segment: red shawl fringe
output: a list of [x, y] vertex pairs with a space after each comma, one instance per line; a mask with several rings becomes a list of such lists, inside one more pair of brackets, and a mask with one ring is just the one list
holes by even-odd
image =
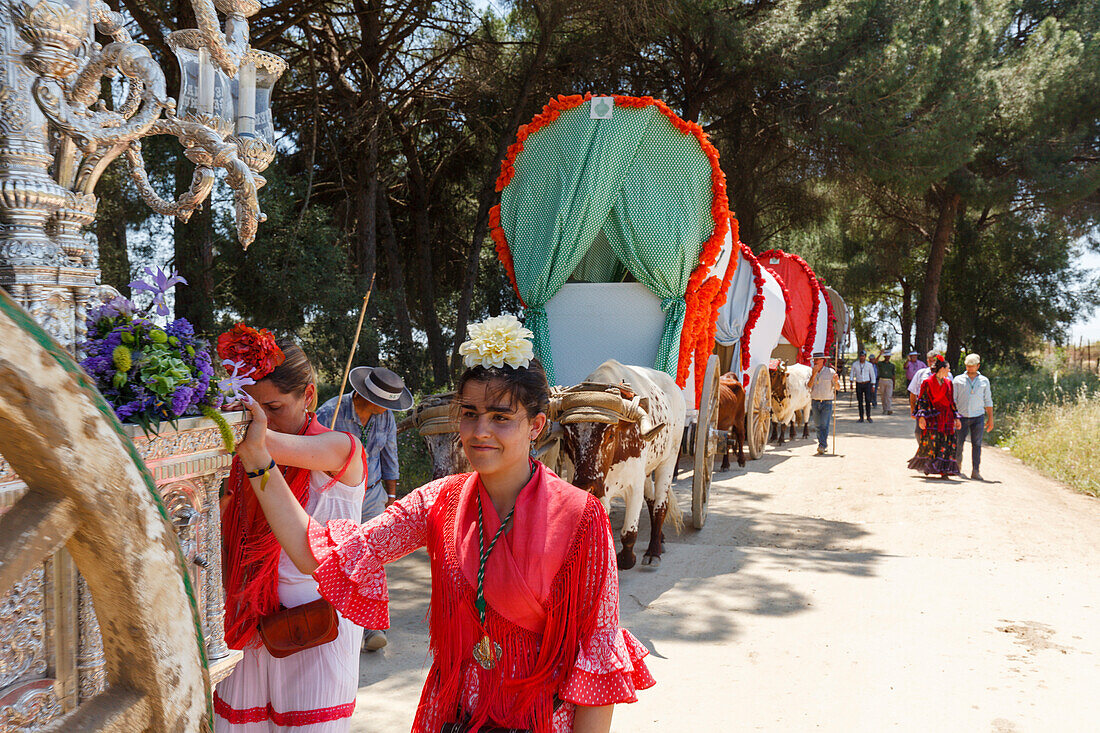
[[[222, 517], [222, 562], [225, 592], [225, 639], [227, 646], [233, 649], [243, 649], [258, 641], [257, 626], [261, 618], [279, 609], [278, 586], [278, 570], [281, 548], [264, 515], [239, 458], [234, 456], [227, 484], [230, 499]], [[304, 508], [309, 496], [310, 471], [304, 468], [278, 466], [296, 499]], [[327, 431], [311, 413], [301, 434], [314, 434]]]
[[[598, 598], [610, 558], [604, 543], [590, 541], [594, 532], [609, 533], [606, 514], [597, 500], [589, 498], [562, 565], [553, 582], [544, 631], [539, 635], [512, 623], [488, 607], [485, 622], [490, 637], [501, 646], [503, 659], [511, 661], [486, 671], [471, 660], [472, 649], [484, 633], [473, 603], [475, 593], [462, 574], [452, 538], [458, 503], [467, 474], [451, 477], [432, 510], [428, 549], [432, 560], [432, 606], [429, 613], [430, 643], [433, 661], [418, 708], [413, 729], [431, 731], [468, 713], [472, 731], [490, 722], [507, 727], [529, 728], [534, 733], [552, 733], [553, 697], [572, 667], [580, 642], [595, 631], [598, 613]], [[477, 678], [477, 707], [473, 710], [462, 710], [465, 671], [474, 668]], [[524, 679], [504, 678], [504, 666], [531, 671]]]

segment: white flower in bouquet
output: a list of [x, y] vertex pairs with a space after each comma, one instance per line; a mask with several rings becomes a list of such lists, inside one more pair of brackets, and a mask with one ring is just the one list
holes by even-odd
[[464, 358], [464, 363], [467, 367], [482, 366], [486, 368], [501, 368], [506, 364], [514, 368], [527, 368], [534, 356], [532, 341], [533, 333], [522, 325], [516, 317], [510, 314], [488, 319], [480, 323], [470, 325], [468, 330], [471, 338], [460, 346], [459, 352]]

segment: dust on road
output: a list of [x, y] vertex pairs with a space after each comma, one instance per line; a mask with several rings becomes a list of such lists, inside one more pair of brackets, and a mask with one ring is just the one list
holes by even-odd
[[[659, 685], [639, 694], [639, 703], [617, 707], [612, 730], [699, 733], [714, 731], [1013, 731], [1094, 731], [1100, 729], [1100, 558], [1100, 501], [1074, 493], [997, 449], [983, 450], [982, 473], [989, 481], [924, 479], [904, 468], [916, 447], [908, 415], [897, 414], [859, 425], [845, 394], [838, 405], [837, 456], [815, 457], [812, 439], [770, 447], [761, 459], [716, 475], [706, 528], [668, 534], [665, 557], [658, 571], [634, 569], [621, 574], [621, 621], [653, 652], [647, 661]], [[386, 650], [361, 657], [361, 684], [353, 732], [409, 731], [428, 663], [425, 619], [429, 590], [427, 559], [422, 551], [389, 567], [392, 629]], [[682, 508], [690, 509], [690, 469], [676, 485]], [[963, 464], [969, 474], [969, 445]]]

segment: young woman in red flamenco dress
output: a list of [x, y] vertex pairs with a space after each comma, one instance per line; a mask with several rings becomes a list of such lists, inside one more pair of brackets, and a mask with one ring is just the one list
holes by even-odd
[[[514, 730], [536, 733], [608, 733], [614, 704], [636, 701], [636, 691], [655, 684], [643, 661], [647, 649], [619, 625], [618, 580], [610, 526], [600, 502], [529, 458], [531, 444], [545, 426], [550, 391], [541, 365], [531, 357], [530, 333], [510, 315], [471, 326], [472, 339], [461, 346], [468, 367], [457, 384], [460, 441], [474, 472], [440, 479], [420, 487], [363, 526], [350, 520], [317, 522], [305, 512], [276, 472], [259, 492], [260, 479], [250, 479], [271, 527], [295, 566], [316, 578], [322, 595], [351, 620], [370, 628], [388, 627], [386, 584], [382, 566], [426, 545], [432, 566], [430, 645], [433, 659], [413, 724], [414, 733]], [[246, 469], [253, 470], [270, 464], [264, 411], [252, 405], [253, 421], [237, 451]]]
[[[246, 473], [241, 453], [234, 460], [222, 505], [223, 569], [226, 592], [225, 627], [227, 646], [244, 651], [244, 658], [217, 688], [214, 695], [215, 733], [267, 733], [277, 731], [299, 731], [303, 733], [345, 733], [349, 728], [358, 687], [359, 651], [363, 629], [346, 616], [339, 616], [337, 638], [281, 658], [271, 655], [256, 632], [261, 619], [281, 609], [303, 606], [320, 598], [316, 580], [293, 565], [270, 530]], [[333, 431], [319, 425], [313, 412], [317, 401], [312, 367], [299, 346], [287, 341], [277, 343], [270, 333], [240, 324], [218, 338], [218, 352], [248, 395], [264, 429], [253, 435], [253, 441], [263, 436], [267, 462], [285, 490], [281, 498], [317, 521], [359, 518], [364, 495], [365, 464], [357, 437]]]
[[960, 473], [956, 455], [956, 432], [961, 426], [953, 395], [953, 387], [948, 365], [942, 357], [937, 357], [932, 366], [931, 374], [922, 382], [914, 413], [917, 418], [921, 436], [917, 452], [907, 465], [911, 469], [921, 471], [926, 475], [938, 474], [945, 479]]

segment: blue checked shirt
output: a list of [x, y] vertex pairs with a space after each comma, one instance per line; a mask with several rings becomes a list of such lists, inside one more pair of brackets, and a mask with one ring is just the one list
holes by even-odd
[[991, 389], [989, 379], [979, 373], [972, 379], [964, 373], [953, 378], [953, 387], [956, 409], [962, 417], [972, 418], [984, 416], [986, 407], [992, 407]]
[[[336, 430], [350, 433], [361, 439], [367, 455], [368, 489], [375, 486], [382, 480], [399, 480], [396, 426], [396, 422], [392, 411], [388, 410], [371, 418], [365, 428], [360, 422], [352, 401], [353, 394], [345, 394], [341, 399], [339, 416], [335, 426]], [[317, 410], [317, 418], [324, 427], [330, 426], [337, 399], [333, 397]]]

